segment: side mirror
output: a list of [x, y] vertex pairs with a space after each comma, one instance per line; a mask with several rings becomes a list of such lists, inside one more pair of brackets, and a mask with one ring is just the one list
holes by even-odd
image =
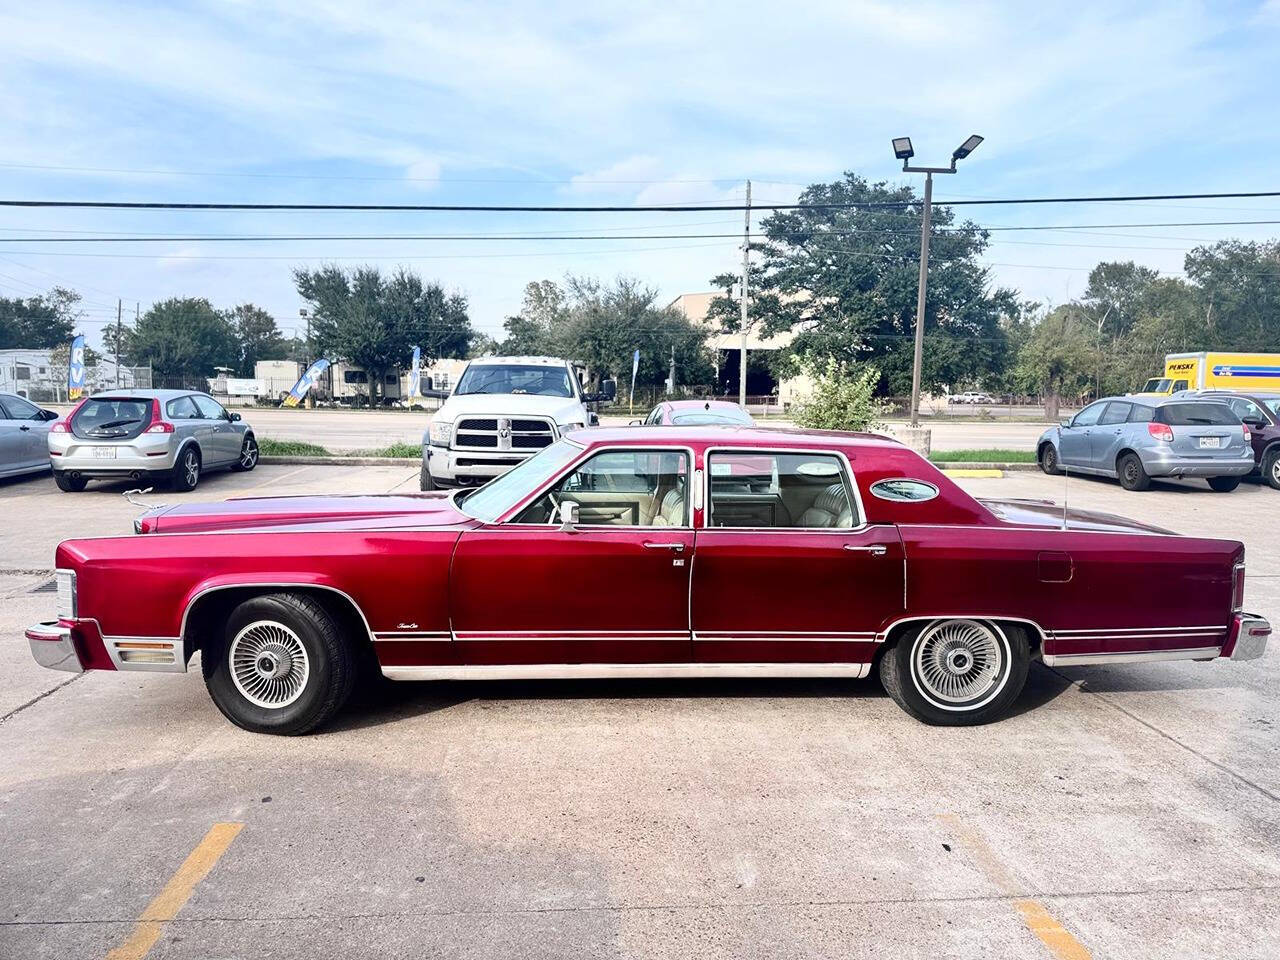
[[1263, 430], [1268, 424], [1260, 418], [1251, 416], [1242, 418], [1242, 422], [1253, 430]]
[[560, 522], [560, 532], [567, 532], [572, 531], [579, 521], [579, 513], [580, 507], [578, 502], [566, 500], [559, 503], [558, 512], [558, 518]]
[[638, 426], [643, 425], [644, 421], [640, 419], [634, 419], [629, 421], [629, 426]]
[[1072, 417], [1063, 417], [1060, 421], [1060, 426], [1065, 427], [1070, 427], [1072, 423], [1073, 419]]
[[238, 422], [242, 420], [241, 414], [234, 412], [229, 412], [229, 420], [232, 422]]
[[615, 380], [607, 379], [601, 381], [600, 391], [594, 395], [594, 400], [605, 402], [612, 402], [616, 399], [617, 389], [617, 384]]
[[58, 419], [59, 415], [57, 412], [46, 409], [41, 409], [37, 418], [41, 421], [48, 422]]

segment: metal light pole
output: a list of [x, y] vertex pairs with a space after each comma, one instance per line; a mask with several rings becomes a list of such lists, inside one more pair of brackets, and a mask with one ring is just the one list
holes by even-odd
[[920, 263], [914, 341], [910, 427], [914, 430], [919, 428], [918, 417], [921, 377], [923, 337], [926, 304], [932, 199], [932, 174], [955, 174], [957, 161], [965, 158], [983, 141], [984, 137], [972, 135], [954, 151], [948, 167], [927, 167], [911, 166], [909, 161], [915, 154], [909, 137], [896, 138], [892, 141], [895, 157], [903, 161], [903, 172], [926, 173], [923, 204]]

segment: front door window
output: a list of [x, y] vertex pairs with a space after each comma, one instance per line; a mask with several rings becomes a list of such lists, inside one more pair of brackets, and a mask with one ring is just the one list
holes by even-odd
[[580, 526], [650, 527], [689, 527], [689, 466], [687, 453], [681, 450], [608, 450], [589, 458], [521, 512], [515, 520], [519, 523], [558, 523], [561, 502], [578, 503]]

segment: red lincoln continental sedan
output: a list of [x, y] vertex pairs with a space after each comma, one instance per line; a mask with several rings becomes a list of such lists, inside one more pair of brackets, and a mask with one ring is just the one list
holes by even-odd
[[877, 436], [754, 429], [635, 427], [574, 432], [480, 489], [421, 495], [249, 499], [155, 508], [134, 522], [137, 535], [64, 541], [57, 549], [58, 619], [26, 631], [34, 657], [44, 666], [67, 670], [183, 671], [197, 649], [209, 693], [229, 720], [251, 730], [296, 735], [326, 722], [348, 699], [360, 664], [375, 659], [385, 677], [404, 680], [646, 676], [866, 676], [875, 666], [889, 694], [911, 715], [932, 724], [977, 724], [999, 717], [1019, 695], [1032, 658], [1053, 665], [1262, 656], [1271, 627], [1243, 611], [1244, 551], [1239, 542], [1189, 538], [1107, 515], [1062, 511], [1045, 502], [977, 501], [904, 445]]

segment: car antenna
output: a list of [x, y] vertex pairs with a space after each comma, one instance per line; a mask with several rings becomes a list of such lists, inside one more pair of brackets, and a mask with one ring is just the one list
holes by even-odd
[[1068, 529], [1068, 514], [1069, 468], [1064, 462], [1063, 466], [1064, 482], [1063, 515], [1062, 518], [1062, 530]]

